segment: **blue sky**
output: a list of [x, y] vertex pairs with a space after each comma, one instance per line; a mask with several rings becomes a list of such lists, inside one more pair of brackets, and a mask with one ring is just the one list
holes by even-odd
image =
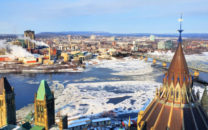
[[0, 0], [0, 33], [23, 33], [24, 30], [31, 29], [37, 32], [44, 32], [49, 31], [53, 32], [64, 31], [102, 31], [116, 33], [176, 33], [178, 26], [178, 19], [181, 13], [183, 13], [184, 17], [183, 27], [186, 33], [208, 33], [208, 0]]

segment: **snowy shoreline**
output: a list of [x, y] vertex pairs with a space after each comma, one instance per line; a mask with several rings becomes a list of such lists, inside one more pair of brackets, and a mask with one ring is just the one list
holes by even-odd
[[82, 68], [73, 69], [69, 68], [71, 69], [56, 69], [46, 70], [34, 69], [26, 70], [22, 69], [24, 70], [9, 69], [3, 69], [5, 70], [0, 69], [0, 73], [56, 73], [71, 72], [82, 72], [85, 70]]

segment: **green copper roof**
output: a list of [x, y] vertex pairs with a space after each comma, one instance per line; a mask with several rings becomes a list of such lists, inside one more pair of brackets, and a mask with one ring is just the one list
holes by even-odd
[[44, 100], [45, 94], [47, 99], [52, 99], [53, 97], [52, 93], [46, 81], [44, 80], [42, 80], [38, 89], [37, 96], [37, 98], [35, 99], [40, 100]]

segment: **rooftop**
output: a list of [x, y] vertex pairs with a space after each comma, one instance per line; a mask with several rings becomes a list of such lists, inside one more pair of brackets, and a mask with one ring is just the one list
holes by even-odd
[[49, 100], [53, 98], [53, 95], [46, 81], [44, 80], [42, 80], [38, 89], [37, 96], [37, 100], [44, 100], [45, 95], [48, 100]]

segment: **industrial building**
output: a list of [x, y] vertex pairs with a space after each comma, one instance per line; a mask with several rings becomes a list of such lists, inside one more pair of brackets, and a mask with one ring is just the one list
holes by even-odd
[[25, 45], [26, 43], [28, 50], [33, 49], [35, 49], [35, 43], [30, 40], [35, 40], [35, 32], [30, 30], [25, 30], [27, 31], [24, 31]]

